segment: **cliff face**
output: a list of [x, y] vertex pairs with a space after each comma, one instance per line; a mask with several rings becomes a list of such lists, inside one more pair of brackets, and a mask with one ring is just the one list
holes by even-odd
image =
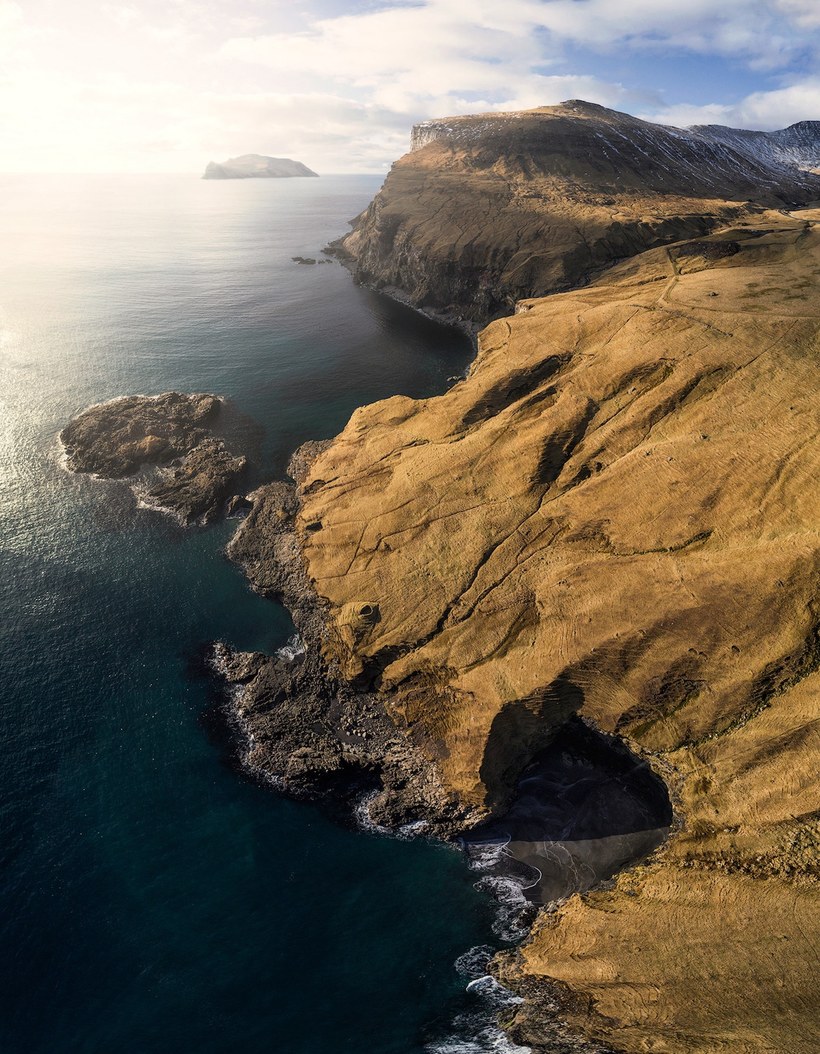
[[[277, 758], [270, 720], [280, 721], [301, 690], [271, 672], [234, 675], [250, 687], [244, 704], [263, 767], [286, 782], [356, 764], [383, 777], [384, 796], [431, 815], [476, 816], [505, 802], [522, 767], [574, 712], [623, 739], [663, 776], [674, 797], [680, 830], [649, 864], [624, 874], [612, 889], [570, 899], [557, 913], [542, 916], [523, 950], [498, 965], [504, 977], [529, 997], [511, 1028], [519, 1040], [538, 1042], [540, 985], [558, 983], [567, 1017], [592, 1036], [625, 1051], [816, 1051], [818, 978], [810, 966], [818, 929], [820, 615], [816, 602], [820, 562], [820, 420], [816, 382], [820, 348], [820, 211], [789, 216], [771, 213], [713, 236], [653, 250], [617, 266], [582, 290], [522, 303], [514, 316], [485, 328], [470, 376], [441, 397], [423, 401], [395, 398], [358, 410], [340, 436], [297, 466], [298, 498], [288, 515], [263, 490], [238, 545], [258, 587], [289, 596], [313, 596], [322, 618], [306, 636], [332, 674], [319, 748], [315, 721], [289, 721], [310, 744], [301, 755]], [[270, 568], [289, 564], [302, 576], [296, 589]], [[274, 562], [264, 548], [278, 535], [287, 539]], [[402, 815], [387, 803], [382, 814], [391, 822]], [[401, 750], [414, 756], [402, 777]]]
[[619, 740], [665, 780], [676, 814], [669, 842], [608, 888], [572, 897], [539, 917], [524, 948], [499, 958], [496, 971], [526, 997], [509, 1026], [516, 1040], [553, 1050], [543, 1008], [555, 1008], [596, 1042], [624, 1051], [814, 1054], [820, 1045], [815, 949], [820, 932], [820, 786], [820, 611], [820, 405], [817, 397], [820, 350], [820, 210], [785, 211], [783, 200], [818, 197], [816, 177], [753, 149], [721, 142], [720, 129], [679, 134], [581, 104], [547, 111], [445, 122], [417, 131], [414, 153], [401, 160], [345, 245], [365, 279], [399, 284], [413, 301], [479, 318], [525, 288], [555, 289], [615, 255], [633, 254], [578, 290], [520, 302], [514, 314], [484, 328], [470, 375], [441, 397], [419, 401], [399, 397], [359, 409], [336, 440], [299, 451], [291, 470], [295, 483], [263, 487], [231, 548], [261, 592], [285, 597], [308, 650], [300, 660], [221, 653], [221, 667], [242, 689], [235, 707], [247, 734], [246, 761], [293, 793], [314, 794], [329, 786], [372, 790], [370, 817], [391, 826], [422, 816], [443, 834], [503, 810], [525, 765], [581, 719]]
[[804, 202], [820, 196], [820, 178], [796, 168], [795, 156], [806, 159], [819, 142], [816, 135], [807, 136], [811, 145], [800, 154], [797, 133], [777, 150], [753, 149], [725, 136], [731, 129], [683, 131], [652, 124], [591, 104], [574, 101], [558, 106], [511, 114], [493, 114], [428, 122], [413, 129], [412, 151], [394, 165], [380, 193], [337, 247], [363, 282], [400, 291], [414, 305], [477, 323], [510, 311], [517, 300], [571, 288], [605, 265], [653, 246], [701, 235], [761, 208]]

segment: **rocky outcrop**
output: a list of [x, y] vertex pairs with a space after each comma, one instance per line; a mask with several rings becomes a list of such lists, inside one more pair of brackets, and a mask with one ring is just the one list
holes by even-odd
[[[558, 1002], [565, 1017], [595, 1039], [625, 1051], [814, 1051], [818, 986], [809, 964], [818, 935], [818, 632], [820, 427], [816, 361], [820, 350], [820, 213], [767, 213], [715, 235], [655, 249], [613, 268], [581, 290], [520, 303], [516, 314], [484, 329], [470, 376], [441, 397], [419, 401], [398, 397], [357, 410], [339, 437], [299, 458], [296, 493], [262, 489], [234, 547], [258, 588], [294, 603], [314, 673], [335, 701], [298, 719], [311, 750], [329, 726], [333, 752], [387, 788], [386, 820], [423, 814], [444, 830], [504, 808], [522, 769], [573, 715], [623, 741], [665, 779], [677, 811], [677, 833], [647, 864], [540, 917], [526, 946], [496, 967], [528, 1000], [509, 1023], [515, 1036], [538, 1038], [538, 1006]], [[270, 771], [292, 782], [288, 758], [275, 753], [282, 735], [308, 783], [321, 779], [326, 753], [300, 754], [289, 713], [303, 688], [276, 673], [261, 692], [251, 676], [252, 740]], [[339, 729], [368, 730], [372, 719], [382, 728], [365, 757], [339, 741]], [[406, 751], [412, 752], [408, 797], [396, 799]]]
[[134, 477], [148, 466], [161, 466], [153, 477], [137, 479], [135, 490], [144, 503], [172, 513], [184, 523], [208, 522], [221, 515], [246, 467], [245, 457], [231, 454], [222, 440], [210, 435], [220, 416], [221, 401], [213, 395], [169, 392], [156, 396], [128, 396], [90, 407], [71, 421], [63, 430], [60, 437], [66, 454], [66, 464], [71, 470], [113, 479]]
[[280, 158], [254, 154], [245, 154], [228, 160], [222, 163], [209, 162], [202, 178], [209, 179], [281, 178], [302, 177], [315, 177], [319, 175], [300, 162], [285, 158]]
[[335, 248], [362, 282], [397, 293], [417, 307], [476, 325], [511, 311], [516, 301], [576, 287], [606, 265], [654, 246], [699, 236], [760, 211], [820, 198], [820, 178], [797, 169], [788, 152], [746, 149], [707, 129], [687, 131], [656, 125], [588, 103], [573, 101], [561, 105], [517, 113], [460, 117], [418, 125], [413, 133], [413, 150], [394, 165], [377, 197]]
[[[444, 836], [462, 828], [469, 814], [455, 793], [445, 791], [433, 759], [390, 716], [379, 693], [345, 678], [323, 649], [328, 613], [306, 577], [294, 523], [299, 506], [294, 485], [274, 482], [249, 495], [254, 507], [230, 543], [228, 554], [244, 568], [255, 589], [263, 595], [285, 601], [299, 633], [296, 644], [271, 657], [256, 653], [236, 653], [221, 643], [215, 646], [212, 665], [232, 687], [229, 716], [242, 733], [234, 739], [241, 763], [246, 770], [299, 798], [314, 799], [331, 792], [335, 805], [355, 808], [367, 793], [367, 820], [394, 828], [426, 816], [430, 829]], [[358, 604], [343, 617], [353, 633], [379, 619], [375, 605]], [[310, 443], [301, 448], [291, 461], [290, 472], [302, 480], [310, 462], [328, 444]]]

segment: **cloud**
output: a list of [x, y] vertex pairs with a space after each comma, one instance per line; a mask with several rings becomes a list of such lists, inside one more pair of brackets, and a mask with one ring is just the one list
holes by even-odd
[[653, 111], [645, 115], [650, 119], [680, 126], [714, 123], [769, 131], [783, 128], [793, 123], [806, 120], [820, 120], [820, 76], [811, 76], [774, 90], [755, 92], [734, 103], [701, 106], [679, 105]]
[[516, 109], [555, 103], [580, 94], [592, 101], [647, 105], [651, 94], [608, 82], [592, 74], [557, 72], [563, 45], [542, 35], [545, 11], [552, 6], [536, 0], [470, 0], [428, 0], [420, 4], [394, 6], [315, 21], [302, 32], [233, 37], [225, 42], [218, 53], [224, 64], [258, 68], [260, 78], [281, 92], [290, 87], [303, 91], [314, 81], [329, 83], [382, 109], [407, 116], [406, 125], [421, 118], [482, 110]]
[[425, 0], [411, 5], [401, 3], [358, 13], [316, 20], [302, 32], [247, 35], [228, 39], [220, 51], [223, 58], [265, 67], [280, 74], [340, 79], [407, 105], [414, 97], [450, 95], [468, 92], [515, 94], [515, 86], [563, 60], [568, 47], [610, 52], [632, 49], [638, 53], [680, 51], [736, 58], [758, 68], [781, 68], [808, 50], [817, 53], [817, 41], [807, 38], [806, 30], [820, 27], [820, 6], [813, 0], [688, 0], [685, 4], [653, 0], [482, 0]]
[[[424, 118], [490, 110], [523, 109], [578, 97], [677, 124], [716, 122], [769, 128], [820, 115], [817, 64], [820, 53], [820, 0], [456, 0], [233, 0], [228, 11], [221, 0], [79, 0], [57, 9], [48, 0], [0, 1], [0, 169], [199, 170], [206, 161], [252, 150], [294, 156], [320, 171], [380, 170], [406, 150], [411, 124]], [[667, 65], [675, 61], [679, 85], [694, 54], [716, 62], [712, 99], [701, 77], [688, 101], [685, 88], [666, 104]], [[743, 67], [735, 98], [727, 92], [733, 73]], [[327, 17], [331, 4], [342, 12]]]
[[540, 5], [539, 25], [556, 41], [569, 42], [578, 46], [612, 52], [627, 47], [639, 53], [679, 51], [705, 55], [717, 55], [739, 60], [759, 69], [781, 68], [798, 56], [817, 53], [817, 41], [806, 38], [806, 30], [820, 27], [820, 10], [815, 0], [694, 0], [683, 3], [653, 0], [548, 0]]
[[424, 100], [444, 99], [478, 93], [487, 98], [514, 94], [534, 67], [548, 65], [550, 60], [539, 47], [531, 32], [540, 5], [529, 0], [511, 0], [503, 6], [478, 0], [471, 5], [458, 0], [433, 0], [417, 6], [398, 6], [314, 22], [306, 32], [291, 34], [278, 33], [230, 39], [220, 51], [226, 61], [254, 64], [275, 72], [280, 82], [286, 77], [321, 78], [366, 91], [374, 103], [407, 112]]

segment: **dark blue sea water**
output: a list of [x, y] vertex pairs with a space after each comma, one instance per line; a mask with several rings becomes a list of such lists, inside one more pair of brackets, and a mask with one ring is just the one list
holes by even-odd
[[272, 1051], [293, 1054], [400, 1054], [435, 1049], [456, 1015], [473, 1006], [453, 960], [471, 946], [492, 942], [493, 904], [472, 887], [476, 877], [455, 851], [425, 842], [402, 842], [339, 828], [311, 806], [294, 804], [243, 780], [226, 765], [200, 723], [210, 698], [193, 662], [202, 643], [221, 637], [242, 648], [276, 649], [292, 630], [285, 611], [253, 594], [222, 553], [234, 525], [184, 531], [162, 515], [137, 509], [125, 485], [69, 475], [60, 468], [57, 432], [83, 406], [124, 393], [199, 390], [230, 396], [242, 416], [263, 478], [281, 474], [289, 452], [303, 440], [335, 435], [356, 406], [390, 394], [428, 395], [444, 389], [471, 357], [465, 338], [359, 287], [339, 265], [297, 266], [290, 257], [314, 254], [366, 205], [380, 182], [374, 177], [325, 177], [319, 180], [208, 182], [186, 177], [5, 177], [0, 178], [0, 682], [2, 690], [2, 903], [0, 961], [0, 1051], [16, 1054]]

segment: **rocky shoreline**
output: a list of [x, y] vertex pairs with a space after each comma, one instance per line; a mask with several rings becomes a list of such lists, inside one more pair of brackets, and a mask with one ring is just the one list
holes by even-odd
[[[598, 873], [541, 910], [524, 945], [497, 957], [492, 970], [525, 1001], [503, 1012], [509, 1035], [535, 1049], [715, 1054], [814, 1053], [818, 986], [808, 968], [817, 934], [820, 833], [816, 777], [820, 655], [816, 592], [820, 552], [816, 516], [820, 425], [816, 399], [820, 215], [783, 212], [786, 197], [816, 196], [817, 177], [760, 161], [761, 203], [738, 200], [750, 184], [748, 160], [692, 136], [680, 147], [681, 171], [663, 165], [641, 189], [643, 160], [619, 145], [630, 191], [617, 200], [603, 196], [612, 172], [589, 174], [587, 154], [569, 149], [602, 125], [647, 146], [647, 125], [595, 107], [569, 105], [547, 115], [559, 133], [531, 157], [581, 167], [536, 185], [535, 205], [526, 192], [533, 174], [499, 169], [507, 131], [494, 120], [489, 141], [448, 132], [407, 157], [341, 248], [360, 279], [382, 289], [402, 288], [413, 306], [474, 323], [502, 310], [525, 286], [552, 295], [528, 299], [483, 330], [468, 378], [437, 399], [392, 398], [357, 410], [335, 440], [300, 447], [288, 467], [292, 480], [258, 487], [228, 551], [260, 594], [282, 601], [293, 616], [301, 647], [273, 657], [215, 646], [211, 664], [223, 680], [245, 769], [296, 798], [331, 797], [354, 810], [366, 795], [368, 822], [391, 830], [422, 821], [428, 834], [447, 839], [504, 814], [530, 767], [574, 720], [661, 775], [675, 807], [672, 838], [659, 848], [643, 835], [670, 826], [661, 810], [625, 831], [648, 857], [608, 882]], [[579, 871], [601, 830], [533, 830], [525, 815], [519, 864], [540, 870], [534, 844], [563, 847]], [[510, 270], [508, 252], [546, 200], [554, 239]], [[622, 253], [630, 257], [582, 288], [574, 288], [579, 269]], [[515, 219], [493, 228], [473, 206], [478, 179], [491, 214]], [[587, 786], [568, 745], [562, 754], [567, 786]], [[455, 196], [465, 207], [452, 230], [436, 220]], [[682, 195], [702, 162], [700, 196]], [[493, 829], [495, 841], [512, 850], [514, 831]]]
[[[469, 821], [470, 812], [442, 788], [434, 763], [391, 719], [377, 690], [363, 678], [353, 685], [326, 655], [325, 643], [330, 625], [322, 604], [307, 579], [294, 524], [299, 506], [296, 483], [280, 482], [265, 485], [248, 496], [253, 506], [227, 547], [228, 556], [243, 568], [253, 588], [262, 595], [282, 602], [292, 616], [302, 646], [294, 657], [235, 652], [222, 643], [214, 645], [213, 666], [233, 690], [229, 703], [247, 737], [242, 766], [295, 798], [315, 799], [330, 793], [353, 808], [369, 790], [368, 819], [387, 829], [424, 819], [430, 832], [444, 838], [457, 832]], [[298, 482], [325, 444], [308, 443], [296, 452], [288, 470]]]

